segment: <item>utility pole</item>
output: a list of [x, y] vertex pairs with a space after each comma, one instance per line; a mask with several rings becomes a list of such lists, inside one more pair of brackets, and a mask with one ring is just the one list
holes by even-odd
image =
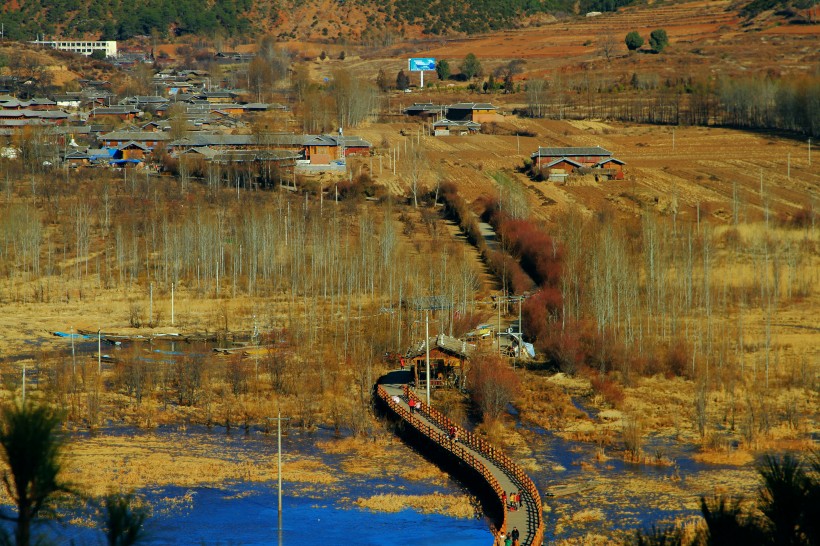
[[171, 326], [174, 326], [174, 292], [175, 284], [176, 283], [172, 282], [171, 289]]
[[282, 524], [282, 459], [281, 455], [282, 451], [281, 444], [281, 422], [284, 420], [288, 420], [291, 418], [281, 418], [281, 410], [276, 418], [268, 418], [268, 420], [277, 420], [277, 458], [278, 462], [277, 466], [278, 474], [278, 526], [277, 528], [280, 534], [281, 539], [281, 533], [283, 529]]
[[426, 395], [428, 408], [430, 405], [431, 398], [430, 393], [430, 385], [431, 381], [430, 374], [430, 358], [429, 335], [429, 309], [425, 309], [425, 336], [426, 358]]
[[501, 333], [500, 310], [501, 305], [503, 296], [500, 296], [497, 301], [497, 324], [496, 341], [499, 355], [501, 354], [500, 333]]
[[102, 374], [101, 373], [101, 329], [98, 329], [98, 375]]
[[73, 326], [71, 329], [71, 336], [72, 358], [72, 371], [73, 375], [76, 375], [76, 359], [75, 348], [74, 335]]

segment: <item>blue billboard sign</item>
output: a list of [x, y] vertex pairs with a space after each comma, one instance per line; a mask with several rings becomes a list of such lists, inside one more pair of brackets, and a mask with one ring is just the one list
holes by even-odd
[[409, 58], [409, 71], [434, 71], [436, 68], [436, 60], [433, 58]]

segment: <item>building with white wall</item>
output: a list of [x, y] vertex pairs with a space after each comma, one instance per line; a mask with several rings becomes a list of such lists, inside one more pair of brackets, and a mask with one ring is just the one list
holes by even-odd
[[107, 57], [117, 57], [117, 41], [77, 41], [61, 40], [57, 41], [37, 40], [30, 43], [46, 46], [56, 49], [82, 54], [89, 57], [95, 51], [103, 51]]

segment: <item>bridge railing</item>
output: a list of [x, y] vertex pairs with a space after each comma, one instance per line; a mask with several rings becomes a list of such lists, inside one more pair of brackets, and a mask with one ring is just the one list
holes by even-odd
[[379, 385], [377, 391], [379, 397], [401, 418], [437, 444], [451, 452], [478, 472], [489, 485], [497, 497], [502, 509], [502, 520], [499, 527], [501, 531], [506, 531], [507, 521], [507, 510], [502, 499], [503, 489], [490, 469], [461, 444], [454, 441], [437, 427], [431, 426], [416, 418], [400, 403], [396, 403], [383, 387]]
[[529, 497], [530, 502], [525, 504], [533, 509], [528, 512], [528, 520], [534, 532], [531, 536], [531, 540], [521, 543], [525, 545], [540, 545], [543, 540], [544, 526], [542, 500], [535, 484], [522, 468], [501, 450], [493, 445], [485, 439], [459, 426], [439, 411], [427, 405], [407, 385], [403, 385], [404, 397], [408, 400], [413, 399], [418, 410], [430, 421], [434, 423], [443, 431], [456, 430], [459, 440], [492, 461], [507, 474], [512, 481], [518, 484], [518, 489], [524, 497]]

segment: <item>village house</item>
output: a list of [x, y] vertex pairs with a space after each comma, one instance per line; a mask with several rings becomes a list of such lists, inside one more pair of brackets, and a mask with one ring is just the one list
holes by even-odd
[[106, 148], [113, 148], [118, 149], [130, 143], [137, 143], [143, 146], [149, 150], [153, 150], [155, 147], [163, 145], [170, 140], [170, 134], [164, 132], [148, 131], [113, 131], [98, 137], [99, 139]]
[[445, 118], [452, 121], [470, 121], [478, 123], [486, 123], [499, 121], [504, 118], [498, 113], [498, 108], [489, 103], [457, 103], [446, 107]]
[[125, 97], [119, 101], [119, 105], [131, 106], [137, 109], [156, 111], [157, 110], [167, 110], [168, 99], [164, 97], [155, 95], [149, 95], [147, 96], [131, 96]]
[[71, 92], [64, 94], [56, 95], [52, 96], [58, 108], [65, 109], [75, 110], [79, 109], [83, 101], [83, 98], [80, 92]]
[[71, 167], [83, 167], [101, 163], [106, 164], [112, 159], [114, 150], [109, 150], [104, 148], [96, 149], [88, 148], [84, 150], [76, 148], [70, 151], [65, 155], [64, 160], [67, 165]]
[[131, 106], [123, 105], [117, 105], [115, 106], [105, 106], [93, 108], [89, 114], [89, 119], [99, 120], [102, 119], [114, 119], [124, 121], [132, 120], [144, 113], [140, 110]]
[[213, 104], [230, 104], [235, 103], [237, 97], [237, 93], [230, 91], [206, 91], [195, 95], [195, 98], [206, 101]]
[[44, 124], [57, 125], [65, 123], [69, 119], [69, 114], [60, 110], [46, 110], [38, 111], [27, 109], [13, 109], [11, 110], [0, 110], [0, 124], [8, 126], [17, 125], [29, 125]]
[[457, 121], [446, 119], [442, 119], [432, 123], [432, 132], [434, 136], [463, 135], [474, 134], [480, 132], [481, 124], [469, 120]]
[[147, 155], [151, 153], [151, 149], [141, 143], [131, 141], [118, 147], [114, 155], [114, 159], [123, 159], [143, 161]]
[[546, 171], [547, 178], [552, 181], [563, 181], [571, 173], [575, 172], [602, 175], [608, 178], [623, 179], [623, 166], [625, 162], [613, 157], [613, 153], [601, 147], [540, 147], [531, 156], [534, 169], [541, 171]]
[[405, 115], [426, 118], [437, 118], [443, 115], [447, 107], [442, 105], [436, 105], [432, 103], [415, 103], [404, 110]]
[[305, 159], [309, 161], [313, 165], [326, 165], [335, 160], [341, 160], [349, 156], [369, 156], [370, 152], [371, 144], [360, 137], [352, 136], [316, 135], [318, 136], [307, 136], [303, 143]]
[[29, 100], [18, 100], [17, 98], [7, 95], [0, 96], [0, 110], [19, 110], [42, 111], [47, 111], [56, 109], [58, 103], [46, 98], [33, 98]]

